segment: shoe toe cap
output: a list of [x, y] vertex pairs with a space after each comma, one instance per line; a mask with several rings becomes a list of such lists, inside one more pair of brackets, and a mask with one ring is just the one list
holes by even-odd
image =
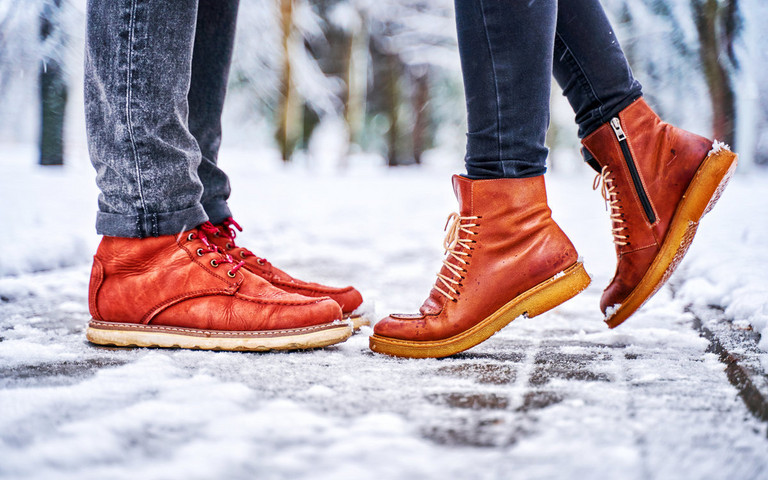
[[407, 340], [412, 340], [417, 338], [425, 331], [427, 324], [424, 315], [418, 314], [392, 314], [378, 321], [374, 326], [374, 334], [378, 336], [392, 338]]

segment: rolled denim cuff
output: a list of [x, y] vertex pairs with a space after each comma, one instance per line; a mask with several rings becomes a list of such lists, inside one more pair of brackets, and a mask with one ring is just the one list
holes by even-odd
[[211, 223], [215, 224], [219, 224], [232, 216], [231, 212], [226, 201], [222, 199], [216, 199], [204, 204], [203, 207]]
[[173, 212], [136, 215], [126, 215], [102, 212], [97, 212], [96, 227], [97, 233], [101, 235], [119, 237], [137, 238], [154, 237], [168, 235], [174, 235], [193, 228], [207, 221], [208, 217], [203, 207], [199, 204], [187, 209]]

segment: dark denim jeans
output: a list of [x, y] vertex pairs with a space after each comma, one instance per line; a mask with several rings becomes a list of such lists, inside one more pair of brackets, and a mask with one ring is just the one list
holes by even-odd
[[530, 177], [544, 174], [548, 149], [544, 144], [549, 123], [549, 103], [552, 74], [557, 80], [574, 111], [580, 138], [586, 136], [641, 95], [641, 86], [634, 78], [614, 33], [598, 0], [455, 0], [458, 36], [468, 115], [468, 135], [466, 157], [467, 175], [471, 178]]
[[238, 0], [89, 0], [87, 8], [85, 79], [86, 122], [91, 160], [97, 172], [97, 183], [100, 189], [96, 227], [99, 234], [126, 237], [142, 237], [175, 234], [210, 220], [217, 223], [231, 215], [226, 202], [230, 192], [229, 181], [216, 164], [221, 135], [221, 116], [233, 46]]

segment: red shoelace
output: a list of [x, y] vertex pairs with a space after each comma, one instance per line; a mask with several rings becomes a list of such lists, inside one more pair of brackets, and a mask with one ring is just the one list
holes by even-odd
[[238, 247], [235, 242], [237, 231], [242, 232], [242, 227], [231, 217], [229, 217], [222, 222], [222, 229], [224, 234], [230, 242], [231, 248], [242, 248], [241, 256], [251, 256], [255, 257], [258, 264], [261, 265], [265, 265], [270, 264], [266, 258], [260, 257], [254, 254], [249, 250], [243, 247]]
[[208, 235], [214, 235], [218, 233], [218, 229], [211, 222], [206, 222], [199, 226], [199, 232], [190, 234], [189, 237], [190, 240], [198, 238], [202, 241], [205, 246], [205, 249], [198, 249], [198, 255], [201, 255], [206, 252], [213, 253], [218, 253], [222, 258], [218, 261], [215, 259], [210, 261], [213, 267], [218, 267], [222, 262], [235, 265], [227, 272], [230, 277], [234, 277], [236, 272], [244, 265], [244, 260], [236, 263], [232, 256], [222, 250], [208, 240]]

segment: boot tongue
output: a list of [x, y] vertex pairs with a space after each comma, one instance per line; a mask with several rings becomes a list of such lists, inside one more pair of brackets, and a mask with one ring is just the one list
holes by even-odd
[[[453, 188], [460, 207], [460, 215], [465, 216], [472, 216], [472, 196], [473, 180], [467, 178], [460, 175], [454, 175], [452, 178]], [[447, 300], [445, 296], [439, 292], [433, 287], [428, 297], [421, 306], [420, 312], [425, 315], [434, 314], [439, 314], [444, 307]], [[445, 266], [441, 266], [440, 272], [444, 275], [450, 276], [451, 274]]]
[[582, 147], [581, 152], [585, 162], [598, 173], [602, 172], [601, 171], [601, 167], [596, 159], [586, 147]]
[[468, 216], [472, 214], [471, 210], [472, 202], [471, 203], [472, 195], [472, 180], [469, 179], [460, 175], [454, 175], [452, 178], [454, 192], [458, 201], [460, 209], [460, 214], [464, 216]]

